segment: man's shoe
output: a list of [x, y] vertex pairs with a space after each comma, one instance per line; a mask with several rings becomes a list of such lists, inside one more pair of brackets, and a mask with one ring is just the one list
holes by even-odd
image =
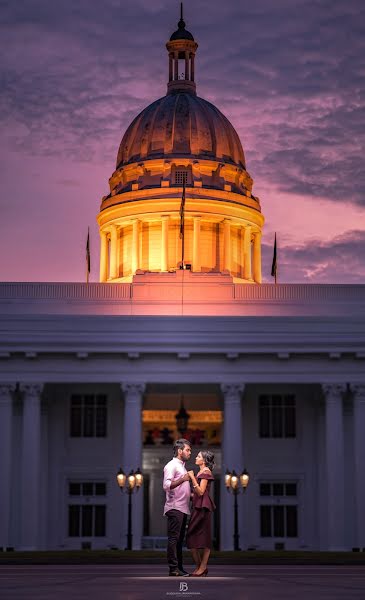
[[170, 570], [169, 575], [170, 576], [181, 576], [180, 572], [177, 568], [176, 570]]
[[179, 567], [179, 572], [180, 576], [187, 577], [191, 576], [190, 575], [188, 572], [183, 569], [180, 569]]

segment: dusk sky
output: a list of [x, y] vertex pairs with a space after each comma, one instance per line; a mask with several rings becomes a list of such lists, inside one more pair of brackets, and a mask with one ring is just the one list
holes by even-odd
[[[266, 221], [263, 234], [263, 281], [270, 281], [273, 237], [278, 232], [279, 282], [338, 283], [365, 283], [365, 118], [364, 109], [365, 71], [365, 0], [185, 0], [184, 7], [186, 26], [199, 44], [196, 63], [197, 94], [217, 105], [237, 129], [245, 152], [248, 170], [254, 180], [254, 194], [259, 196]], [[1, 130], [1, 192], [0, 281], [85, 281], [85, 246], [88, 225], [91, 237], [91, 282], [99, 279], [99, 237], [96, 219], [102, 196], [108, 192], [108, 180], [113, 172], [120, 140], [129, 123], [143, 108], [166, 93], [168, 63], [165, 43], [177, 27], [180, 3], [172, 0], [0, 0], [1, 89], [0, 108]]]

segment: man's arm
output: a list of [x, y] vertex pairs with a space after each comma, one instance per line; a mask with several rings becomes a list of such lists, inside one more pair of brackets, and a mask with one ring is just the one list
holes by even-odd
[[181, 485], [184, 481], [188, 481], [189, 480], [189, 476], [187, 473], [182, 477], [177, 480], [173, 481], [174, 470], [170, 467], [165, 467], [164, 472], [163, 489], [167, 492], [172, 490]]
[[186, 473], [183, 477], [175, 481], [171, 482], [170, 489], [171, 490], [179, 486], [184, 482], [189, 480], [189, 475], [187, 474]]

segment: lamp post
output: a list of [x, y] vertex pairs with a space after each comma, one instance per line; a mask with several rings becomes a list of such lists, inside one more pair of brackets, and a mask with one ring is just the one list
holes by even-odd
[[245, 492], [249, 482], [249, 475], [246, 469], [244, 469], [239, 477], [234, 470], [231, 473], [227, 468], [225, 476], [225, 482], [226, 488], [228, 492], [232, 492], [234, 496], [234, 533], [233, 537], [234, 541], [234, 551], [240, 551], [239, 544], [238, 521], [238, 509], [237, 496], [241, 491]]
[[126, 550], [132, 550], [132, 495], [135, 490], [138, 492], [143, 483], [143, 476], [139, 468], [134, 472], [132, 469], [127, 477], [121, 468], [120, 468], [116, 476], [118, 485], [122, 493], [124, 492], [128, 494], [128, 525], [127, 542], [127, 546]]

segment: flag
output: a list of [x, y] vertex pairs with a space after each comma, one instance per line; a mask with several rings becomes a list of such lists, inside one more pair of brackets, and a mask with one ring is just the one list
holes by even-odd
[[90, 242], [89, 229], [88, 227], [88, 232], [86, 246], [86, 274], [87, 284], [89, 280], [90, 268], [91, 264], [90, 255]]
[[273, 256], [272, 267], [271, 272], [271, 276], [275, 277], [275, 282], [276, 284], [277, 274], [277, 248], [276, 231], [275, 233], [274, 247]]
[[184, 219], [185, 199], [185, 180], [183, 183], [183, 190], [181, 202], [180, 211], [180, 238], [182, 238], [184, 234]]

